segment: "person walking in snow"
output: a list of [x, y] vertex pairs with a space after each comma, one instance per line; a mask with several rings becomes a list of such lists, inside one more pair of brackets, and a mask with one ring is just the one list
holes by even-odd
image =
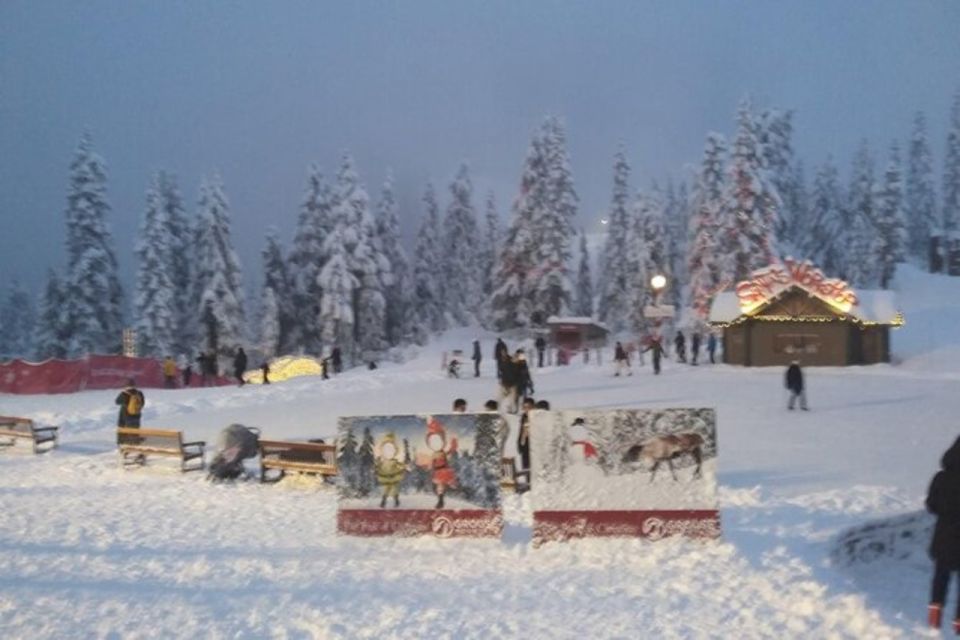
[[245, 383], [243, 377], [243, 373], [246, 371], [248, 359], [242, 347], [238, 347], [233, 363], [234, 373], [235, 378], [237, 379], [241, 388]]
[[940, 628], [943, 609], [951, 576], [957, 574], [957, 604], [953, 624], [953, 631], [960, 636], [960, 437], [953, 444], [941, 457], [941, 470], [932, 478], [925, 504], [928, 511], [937, 517], [929, 553], [935, 564], [928, 610], [928, 620], [931, 627]]
[[674, 342], [675, 346], [676, 358], [678, 362], [686, 363], [685, 342], [685, 338], [682, 331], [677, 331]]
[[518, 410], [518, 400], [519, 368], [516, 362], [504, 351], [501, 355], [501, 359], [498, 365], [500, 388], [500, 398], [506, 412], [515, 414]]
[[514, 360], [517, 366], [517, 392], [519, 399], [534, 394], [534, 386], [525, 353], [523, 349], [517, 349]]
[[497, 376], [499, 380], [502, 376], [502, 364], [504, 361], [504, 355], [509, 359], [509, 354], [507, 346], [501, 338], [498, 338], [495, 346], [494, 355], [494, 359], [497, 364]]
[[475, 340], [473, 343], [473, 350], [472, 359], [474, 363], [475, 377], [480, 377], [480, 365], [482, 357], [479, 340]]
[[192, 366], [191, 362], [186, 362], [186, 363], [182, 371], [182, 384], [184, 388], [190, 387], [193, 373]]
[[162, 371], [164, 378], [164, 386], [168, 389], [172, 389], [176, 387], [176, 377], [177, 369], [176, 364], [171, 356], [167, 355], [162, 364]]
[[544, 361], [544, 355], [546, 347], [546, 342], [542, 336], [538, 336], [535, 342], [535, 346], [538, 356], [538, 363], [537, 367], [542, 369]]
[[717, 345], [717, 339], [715, 334], [711, 332], [708, 337], [707, 344], [707, 348], [709, 359], [711, 364], [715, 364], [715, 356]]
[[136, 387], [134, 378], [130, 378], [127, 382], [127, 385], [115, 399], [115, 404], [120, 406], [117, 427], [138, 428], [141, 426], [141, 418], [143, 406], [145, 405], [145, 398], [143, 393]]
[[800, 402], [800, 408], [805, 411], [808, 410], [805, 392], [803, 375], [798, 360], [793, 360], [787, 369], [785, 376], [785, 386], [790, 393], [788, 404], [788, 409], [793, 411], [796, 400], [799, 396]]
[[632, 375], [632, 371], [630, 367], [629, 357], [621, 342], [617, 340], [615, 347], [614, 359], [615, 365], [615, 376], [620, 376], [622, 370], [626, 370], [628, 375]]
[[270, 384], [269, 378], [270, 370], [268, 362], [264, 359], [260, 367], [263, 379], [263, 384], [268, 385]]
[[698, 359], [701, 343], [701, 338], [699, 332], [693, 332], [691, 339], [691, 364], [695, 366], [698, 364]]
[[663, 355], [663, 349], [660, 336], [651, 336], [649, 339], [649, 344], [645, 350], [646, 351], [651, 351], [654, 373], [658, 375], [661, 370], [661, 359]]
[[334, 346], [331, 352], [330, 358], [333, 369], [334, 374], [339, 374], [342, 370], [342, 357], [340, 348], [338, 346]]

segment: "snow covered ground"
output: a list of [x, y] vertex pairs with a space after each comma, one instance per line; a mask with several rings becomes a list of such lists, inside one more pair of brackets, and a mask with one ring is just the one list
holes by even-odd
[[[1, 638], [259, 638], [467, 637], [862, 638], [937, 637], [923, 628], [929, 575], [921, 554], [850, 569], [830, 564], [831, 541], [848, 527], [921, 508], [923, 495], [943, 450], [960, 434], [960, 336], [960, 279], [933, 278], [906, 268], [898, 282], [907, 323], [893, 338], [899, 365], [807, 370], [811, 412], [786, 412], [781, 370], [667, 364], [656, 378], [648, 368], [628, 378], [613, 378], [611, 368], [581, 365], [534, 371], [537, 393], [558, 408], [716, 406], [719, 456], [716, 461], [724, 536], [720, 542], [589, 540], [530, 548], [530, 496], [507, 496], [504, 540], [354, 539], [335, 535], [336, 493], [330, 485], [296, 478], [277, 484], [208, 485], [200, 474], [179, 474], [157, 462], [135, 472], [120, 469], [114, 452], [114, 393], [97, 391], [61, 396], [0, 396], [0, 414], [20, 414], [63, 425], [61, 449], [35, 457], [24, 447], [0, 453], [0, 633]], [[328, 381], [301, 378], [272, 386], [148, 392], [144, 426], [180, 428], [192, 439], [214, 441], [218, 430], [233, 421], [260, 427], [269, 438], [333, 437], [338, 416], [446, 411], [458, 395], [477, 408], [496, 393], [489, 360], [480, 379], [449, 380], [440, 370], [441, 350], [468, 347], [476, 332], [454, 331], [404, 365], [386, 364], [376, 371], [355, 370]], [[492, 352], [491, 336], [481, 334], [486, 352]]]

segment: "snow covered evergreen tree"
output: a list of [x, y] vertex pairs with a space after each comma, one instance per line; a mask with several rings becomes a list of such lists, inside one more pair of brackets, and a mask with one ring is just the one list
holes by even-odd
[[123, 294], [118, 275], [118, 267], [106, 218], [110, 208], [106, 198], [106, 174], [103, 160], [93, 152], [90, 135], [86, 132], [81, 138], [70, 166], [70, 182], [66, 208], [68, 271], [66, 289], [71, 293], [65, 299], [68, 305], [67, 316], [68, 356], [79, 357], [91, 353], [119, 353], [122, 339], [123, 315]]
[[438, 276], [442, 271], [439, 210], [433, 185], [428, 183], [423, 198], [425, 210], [418, 232], [415, 250], [413, 273], [413, 328], [415, 341], [419, 344], [425, 344], [427, 334], [443, 331], [446, 327], [443, 297], [442, 279]]
[[778, 259], [775, 230], [779, 200], [774, 186], [766, 178], [765, 163], [761, 155], [762, 150], [757, 139], [757, 129], [748, 101], [740, 104], [738, 111], [738, 129], [730, 161], [727, 205], [732, 213], [732, 248], [734, 281], [745, 280], [753, 270], [768, 266]]
[[873, 253], [876, 241], [875, 216], [875, 188], [873, 161], [865, 139], [856, 153], [853, 164], [849, 197], [844, 224], [846, 245], [846, 254], [845, 276], [854, 287], [868, 288], [875, 286], [878, 273], [876, 259]]
[[483, 299], [488, 300], [494, 288], [497, 262], [502, 239], [502, 234], [494, 194], [492, 190], [487, 193], [483, 242], [480, 254], [480, 266], [483, 278], [482, 289]]
[[933, 174], [933, 160], [927, 136], [926, 120], [923, 112], [917, 112], [914, 118], [912, 134], [909, 146], [905, 193], [905, 216], [907, 221], [908, 243], [908, 254], [927, 265], [930, 239], [940, 227], [936, 209], [936, 199]]
[[175, 176], [162, 171], [157, 174], [155, 181], [159, 204], [166, 221], [169, 244], [167, 271], [173, 288], [173, 325], [172, 352], [190, 357], [196, 351], [197, 315], [192, 296], [192, 282], [193, 276], [192, 261], [195, 236], [187, 216]]
[[241, 265], [232, 244], [229, 205], [219, 177], [208, 180], [204, 179], [201, 184], [198, 205], [198, 227], [195, 288], [194, 292], [195, 308], [200, 320], [207, 348], [224, 355], [232, 354], [244, 341], [245, 327], [244, 295], [241, 276]]
[[713, 296], [731, 282], [725, 282], [724, 278], [733, 274], [724, 274], [722, 267], [723, 256], [721, 247], [722, 233], [720, 226], [725, 195], [724, 170], [726, 148], [724, 139], [720, 134], [710, 133], [707, 138], [704, 153], [692, 198], [690, 229], [690, 247], [687, 267], [689, 292], [687, 296], [691, 308], [692, 322], [695, 328], [703, 329], [707, 320]]
[[134, 297], [135, 323], [139, 345], [138, 352], [142, 356], [160, 358], [173, 355], [178, 331], [177, 323], [178, 315], [176, 292], [171, 271], [174, 265], [171, 229], [161, 193], [160, 176], [156, 174], [146, 193], [146, 207], [135, 250], [137, 265], [136, 289]]
[[678, 309], [683, 303], [683, 293], [689, 281], [689, 275], [687, 271], [688, 239], [690, 220], [689, 198], [686, 182], [681, 182], [678, 188], [675, 188], [673, 181], [668, 179], [664, 205], [664, 219], [667, 237], [667, 245], [668, 267], [673, 276], [674, 282], [667, 293], [667, 302], [675, 305]]
[[68, 325], [67, 308], [62, 281], [55, 270], [49, 269], [46, 284], [41, 296], [33, 340], [34, 350], [34, 355], [37, 360], [44, 360], [50, 358], [67, 358], [67, 335]]
[[787, 253], [792, 252], [797, 239], [794, 235], [798, 220], [804, 213], [800, 210], [800, 186], [796, 183], [797, 177], [792, 144], [792, 111], [782, 111], [771, 109], [764, 111], [757, 123], [757, 131], [764, 169], [767, 177], [780, 199], [780, 205], [775, 222], [775, 234], [777, 242], [785, 248]]
[[668, 241], [664, 215], [662, 195], [655, 184], [647, 194], [638, 193], [634, 206], [634, 215], [638, 218], [643, 230], [643, 237], [646, 248], [646, 271], [651, 277], [656, 274], [664, 275], [669, 283], [674, 286], [673, 275], [670, 269], [670, 261], [668, 253]]
[[533, 307], [532, 322], [538, 326], [544, 326], [548, 317], [568, 315], [573, 305], [573, 286], [570, 270], [572, 255], [573, 221], [576, 215], [579, 200], [574, 188], [571, 168], [566, 146], [566, 135], [562, 124], [557, 117], [548, 117], [540, 130], [543, 158], [542, 171], [544, 206], [534, 212], [536, 278], [532, 280]]
[[452, 200], [447, 210], [443, 226], [443, 244], [441, 254], [445, 260], [442, 276], [445, 280], [444, 289], [444, 301], [447, 312], [454, 324], [465, 325], [473, 322], [480, 307], [482, 278], [478, 248], [480, 236], [472, 200], [472, 186], [467, 165], [462, 163], [450, 188]]
[[960, 242], [960, 90], [954, 97], [949, 119], [946, 150], [944, 158], [942, 191], [943, 195], [942, 222], [942, 231], [944, 239], [949, 243]]
[[260, 328], [260, 345], [266, 356], [274, 356], [292, 352], [294, 347], [290, 341], [297, 319], [293, 303], [293, 283], [288, 271], [288, 265], [276, 230], [271, 230], [267, 237], [266, 245], [262, 252], [264, 274], [262, 287], [262, 304]]
[[16, 358], [28, 358], [34, 353], [34, 336], [35, 314], [33, 302], [30, 295], [23, 287], [18, 279], [14, 278], [10, 282], [0, 310], [0, 361]]
[[411, 330], [410, 323], [412, 316], [409, 309], [410, 305], [411, 275], [409, 261], [401, 243], [401, 235], [393, 186], [393, 175], [389, 171], [382, 189], [377, 218], [377, 232], [383, 252], [389, 262], [393, 279], [392, 284], [386, 290], [386, 332], [387, 340], [390, 345], [398, 345], [410, 338]]
[[576, 315], [583, 317], [592, 317], [593, 313], [593, 302], [594, 296], [590, 265], [590, 259], [585, 231], [581, 230], [579, 247], [580, 253], [575, 301], [576, 309]]
[[807, 229], [799, 246], [799, 257], [810, 260], [830, 277], [846, 277], [846, 245], [847, 231], [844, 226], [847, 217], [844, 211], [844, 200], [839, 181], [838, 169], [829, 157], [826, 162], [819, 168], [814, 178]]
[[627, 260], [628, 256], [627, 241], [632, 230], [631, 217], [628, 211], [628, 184], [630, 168], [622, 148], [615, 155], [613, 174], [614, 183], [610, 208], [607, 217], [607, 230], [606, 239], [600, 263], [598, 314], [600, 320], [606, 323], [612, 332], [616, 333], [626, 328], [629, 322], [628, 313], [628, 302], [626, 298], [628, 273]]
[[875, 222], [876, 231], [872, 253], [877, 265], [877, 277], [881, 288], [889, 288], [895, 272], [896, 264], [905, 258], [906, 233], [902, 210], [903, 196], [903, 185], [899, 146], [895, 141], [891, 146], [889, 160], [877, 198]]
[[[625, 304], [625, 311], [626, 328], [638, 337], [647, 333], [648, 325], [644, 311], [645, 307], [653, 303], [649, 280], [653, 274], [650, 269], [655, 260], [662, 260], [662, 254], [652, 258], [648, 242], [647, 209], [651, 206], [643, 194], [638, 194], [635, 201], [633, 213], [628, 220], [629, 227], [625, 244], [626, 251], [625, 256], [624, 282], [625, 286], [622, 297]], [[662, 242], [659, 249], [662, 253]]]
[[318, 355], [322, 353], [321, 329], [318, 323], [323, 292], [318, 277], [326, 261], [324, 250], [325, 241], [333, 227], [332, 208], [334, 201], [333, 192], [316, 165], [309, 168], [305, 193], [301, 206], [290, 259], [290, 275], [293, 287], [292, 304], [296, 319], [290, 335], [288, 348], [292, 351], [300, 349], [309, 354]]
[[333, 233], [326, 238], [325, 251], [328, 258], [318, 276], [318, 283], [324, 292], [317, 321], [320, 328], [323, 343], [329, 347], [338, 346], [344, 354], [352, 354], [354, 345], [354, 298], [361, 284], [349, 267], [345, 234], [346, 221], [339, 219]]

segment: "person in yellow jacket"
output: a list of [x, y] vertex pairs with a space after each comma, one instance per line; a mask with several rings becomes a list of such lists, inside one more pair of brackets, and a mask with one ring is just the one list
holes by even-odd
[[164, 360], [162, 364], [162, 371], [164, 379], [165, 388], [171, 389], [176, 387], [176, 383], [177, 367], [172, 357], [168, 355]]
[[399, 487], [407, 472], [407, 468], [402, 461], [398, 459], [399, 451], [394, 433], [390, 432], [386, 434], [379, 444], [379, 455], [375, 461], [375, 468], [377, 480], [383, 489], [383, 493], [380, 506], [385, 509], [388, 497], [393, 497], [395, 507], [399, 507]]

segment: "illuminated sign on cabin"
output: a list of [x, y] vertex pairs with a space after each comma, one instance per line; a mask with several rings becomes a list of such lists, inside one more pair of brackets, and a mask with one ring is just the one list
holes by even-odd
[[846, 314], [854, 306], [858, 304], [856, 293], [845, 281], [834, 278], [828, 278], [808, 261], [797, 261], [791, 258], [785, 258], [782, 264], [776, 264], [753, 272], [750, 279], [738, 283], [735, 288], [741, 311], [745, 314], [749, 314], [790, 287], [797, 286]]

